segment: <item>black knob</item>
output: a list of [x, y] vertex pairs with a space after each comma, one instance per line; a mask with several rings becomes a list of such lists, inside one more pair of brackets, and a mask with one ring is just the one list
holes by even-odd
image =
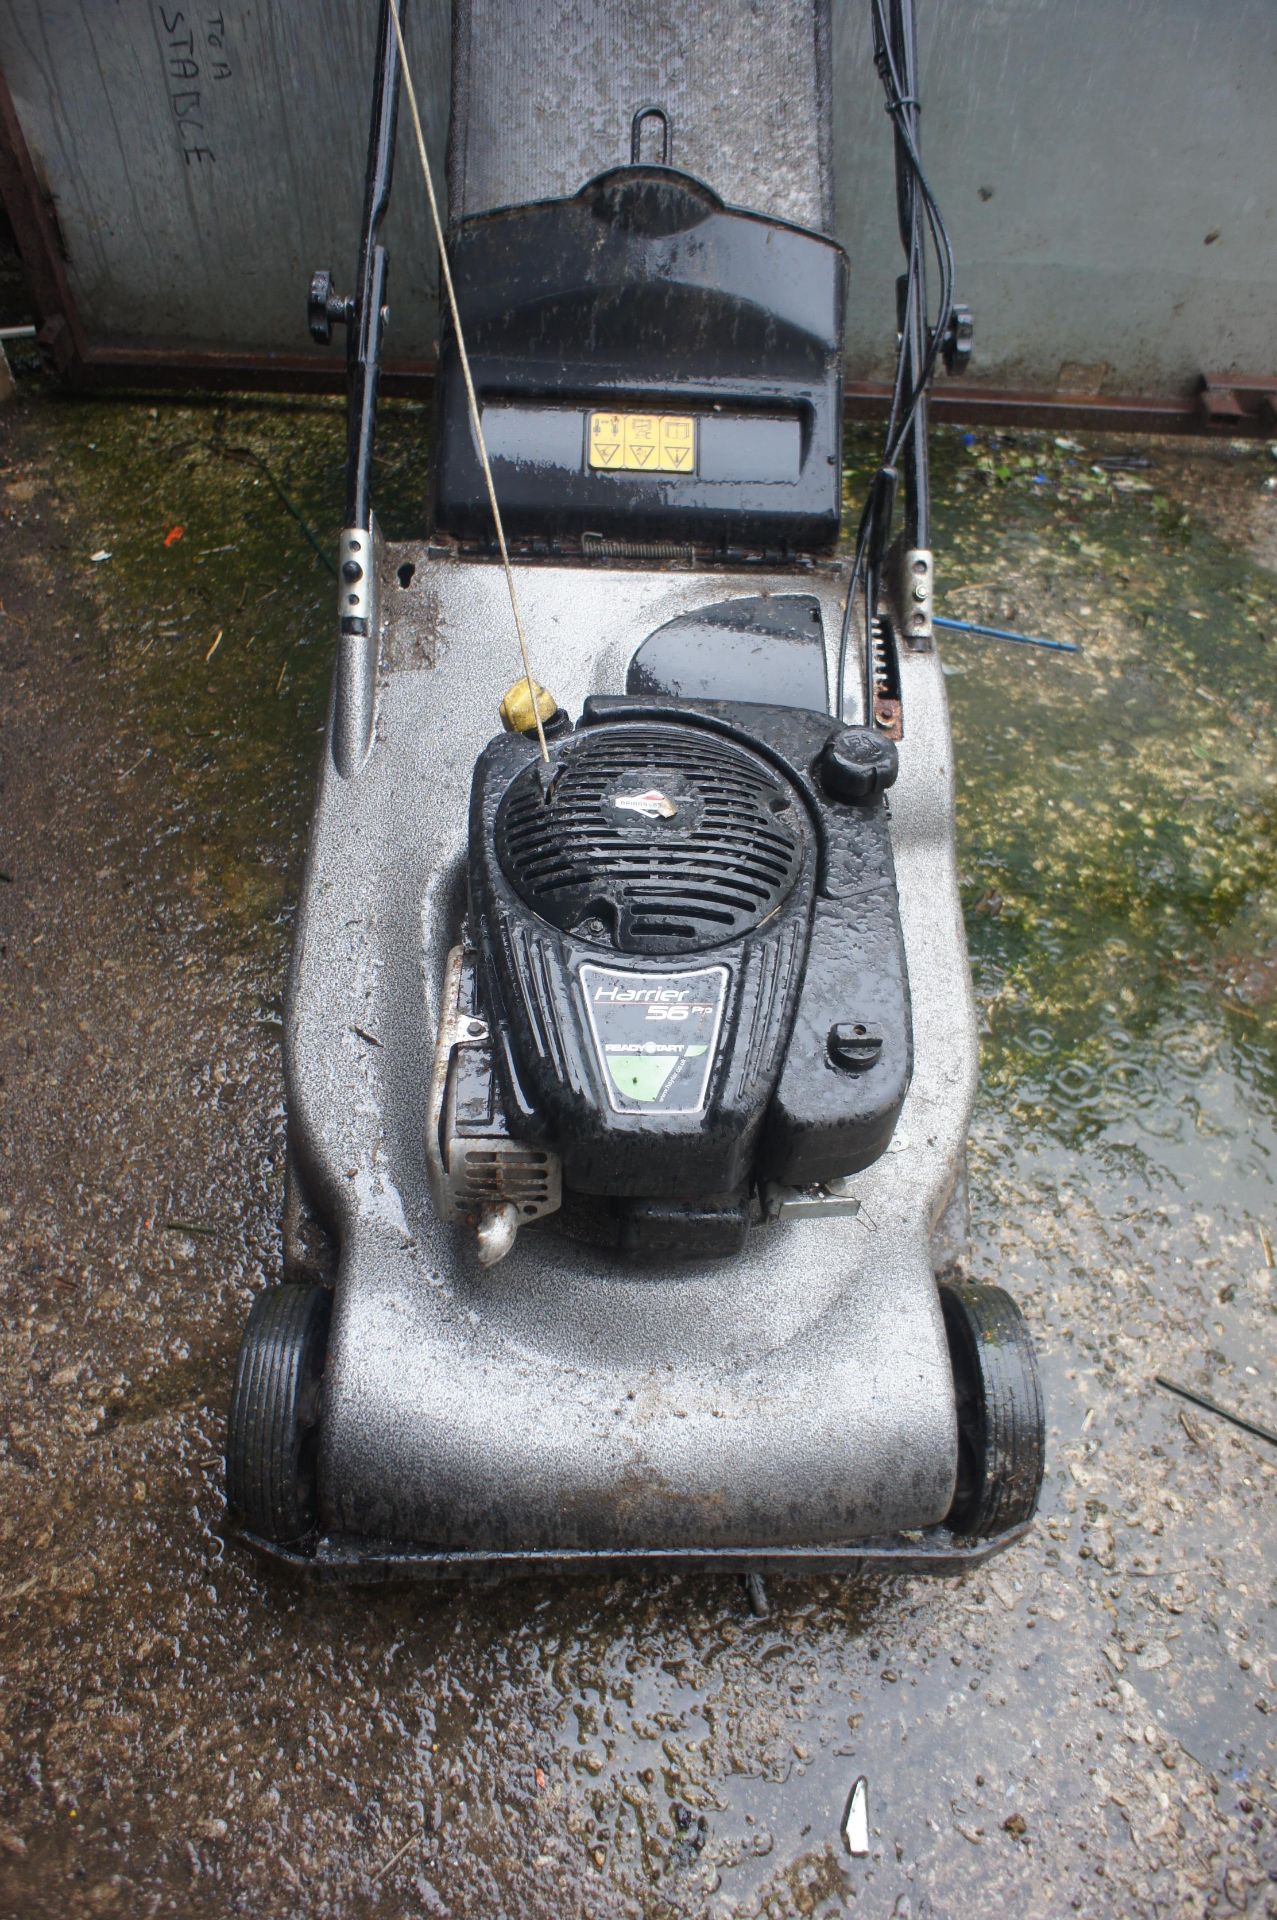
[[842, 728], [827, 738], [818, 763], [821, 784], [832, 799], [849, 802], [870, 801], [895, 782], [898, 771], [898, 756], [894, 743], [882, 733], [862, 728]]
[[308, 294], [307, 313], [310, 335], [317, 345], [327, 345], [331, 343], [334, 324], [345, 324], [350, 320], [353, 303], [334, 293], [331, 272], [319, 269], [311, 278]]
[[974, 323], [971, 309], [964, 305], [954, 305], [947, 330], [941, 345], [942, 355], [947, 372], [952, 375], [960, 375], [967, 370], [971, 358], [974, 341]]

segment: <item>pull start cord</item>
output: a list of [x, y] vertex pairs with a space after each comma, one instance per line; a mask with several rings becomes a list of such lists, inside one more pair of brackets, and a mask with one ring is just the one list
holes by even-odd
[[469, 405], [470, 419], [479, 455], [514, 618], [526, 683], [542, 760], [548, 763], [549, 757], [523, 620], [484, 437], [425, 141], [401, 25], [397, 0], [389, 0], [405, 91], [413, 123], [418, 155], [428, 199], [450, 314]]

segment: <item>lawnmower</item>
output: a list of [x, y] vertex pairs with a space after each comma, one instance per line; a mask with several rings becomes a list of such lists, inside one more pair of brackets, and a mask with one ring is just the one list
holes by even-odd
[[[971, 317], [955, 300], [953, 254], [920, 158], [916, 33], [911, 0], [867, 0], [895, 152], [901, 272], [885, 445], [851, 540], [841, 552], [844, 313], [853, 269], [833, 233], [830, 0], [698, 0], [454, 0], [446, 229], [416, 102], [402, 0], [381, 0], [361, 253], [352, 296], [317, 272], [307, 302], [314, 339], [345, 329], [349, 399], [346, 525], [340, 535], [337, 659], [286, 1002], [287, 1153], [283, 1277], [254, 1302], [237, 1363], [227, 1442], [228, 1514], [250, 1545], [292, 1566], [367, 1576], [694, 1561], [763, 1569], [960, 1569], [1018, 1540], [1032, 1521], [1043, 1471], [1043, 1407], [1030, 1332], [1007, 1292], [966, 1277], [966, 1145], [977, 1076], [976, 1026], [955, 866], [951, 732], [933, 626], [926, 399], [938, 361], [960, 371], [971, 349]], [[386, 542], [369, 501], [388, 285], [381, 226], [390, 191], [402, 86], [440, 254], [442, 292], [427, 532], [418, 541]]]

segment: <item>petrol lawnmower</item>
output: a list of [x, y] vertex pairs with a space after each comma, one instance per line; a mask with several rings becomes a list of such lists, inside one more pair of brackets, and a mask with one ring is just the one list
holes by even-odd
[[[228, 1509], [250, 1544], [292, 1565], [368, 1575], [658, 1562], [953, 1571], [1011, 1543], [1032, 1521], [1043, 1469], [1043, 1408], [1028, 1328], [1007, 1292], [963, 1277], [965, 1148], [976, 1079], [976, 1028], [955, 869], [951, 738], [932, 620], [926, 397], [938, 360], [960, 369], [972, 343], [947, 237], [921, 159], [912, 0], [868, 0], [894, 144], [902, 271], [885, 448], [851, 541], [841, 554], [844, 313], [854, 269], [833, 234], [830, 0], [776, 0], [762, 9], [680, 0], [455, 0], [445, 232], [412, 83], [402, 1], [382, 0], [360, 262], [353, 296], [316, 273], [308, 297], [314, 338], [345, 328], [349, 388], [347, 522], [340, 536], [337, 662], [287, 996], [284, 1053], [288, 1122], [283, 1282], [257, 1297], [238, 1358], [227, 1446]], [[387, 543], [369, 502], [388, 275], [381, 225], [390, 191], [402, 84], [440, 249], [444, 292], [426, 536]]]

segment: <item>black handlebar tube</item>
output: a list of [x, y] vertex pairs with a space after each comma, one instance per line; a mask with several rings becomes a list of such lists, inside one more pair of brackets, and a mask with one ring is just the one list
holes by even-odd
[[[400, 76], [398, 48], [388, 0], [382, 0], [377, 41], [375, 89], [368, 149], [358, 288], [347, 332], [347, 479], [345, 527], [368, 530], [370, 526], [370, 491], [387, 283], [387, 254], [377, 238], [392, 186]], [[406, 0], [398, 0], [401, 22], [406, 10]]]
[[[894, 136], [899, 234], [909, 265], [899, 319], [905, 359], [904, 392], [915, 389], [926, 361], [928, 346], [925, 221], [922, 199], [901, 132], [897, 129]], [[901, 450], [906, 548], [930, 548], [930, 516], [927, 394], [922, 391]], [[903, 98], [903, 112], [917, 152], [920, 136], [920, 114], [917, 91], [918, 60], [916, 26], [912, 0], [890, 0], [889, 21], [893, 56]]]

